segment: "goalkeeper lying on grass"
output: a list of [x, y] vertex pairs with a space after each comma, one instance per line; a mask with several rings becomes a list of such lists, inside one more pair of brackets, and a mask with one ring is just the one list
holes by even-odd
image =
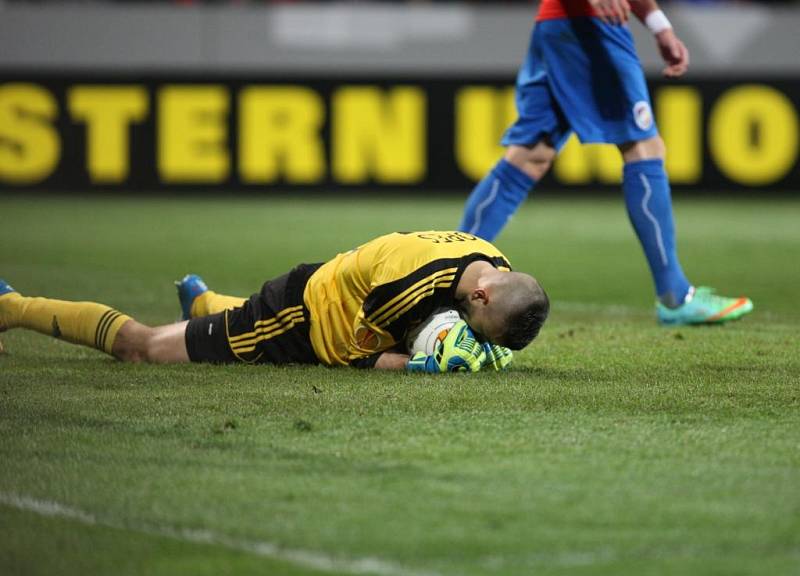
[[[177, 283], [185, 321], [158, 327], [148, 327], [115, 310], [101, 304], [25, 297], [0, 280], [0, 329], [25, 328], [95, 348], [124, 361], [161, 363], [194, 362], [231, 363], [315, 363], [430, 372], [477, 371], [486, 365], [501, 370], [511, 361], [509, 349], [520, 350], [536, 337], [550, 310], [546, 294], [533, 276], [511, 271], [507, 259], [491, 244], [467, 233], [431, 231], [387, 234], [322, 264], [301, 264], [287, 274], [266, 282], [260, 292], [246, 299], [215, 294], [194, 274]], [[419, 352], [411, 358], [404, 349], [407, 333], [439, 308], [456, 308], [462, 317], [431, 356]]]

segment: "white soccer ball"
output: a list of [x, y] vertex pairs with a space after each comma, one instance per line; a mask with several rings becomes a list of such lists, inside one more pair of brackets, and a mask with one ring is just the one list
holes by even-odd
[[454, 310], [441, 308], [434, 311], [429, 318], [409, 332], [406, 342], [407, 347], [411, 355], [413, 355], [418, 352], [423, 352], [427, 355], [433, 354], [437, 344], [443, 340], [454, 324], [460, 320], [458, 312]]

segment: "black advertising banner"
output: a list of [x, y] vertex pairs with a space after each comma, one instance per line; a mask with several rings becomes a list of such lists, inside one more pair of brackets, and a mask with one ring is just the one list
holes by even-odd
[[[469, 188], [501, 157], [500, 136], [515, 117], [513, 84], [505, 80], [412, 78], [261, 78], [254, 76], [118, 75], [47, 75], [0, 73], [0, 188], [8, 190], [214, 190], [324, 189], [461, 190]], [[800, 79], [711, 80], [674, 83], [657, 80], [651, 83], [654, 112], [668, 149], [667, 167], [675, 188], [735, 191], [800, 191]], [[582, 146], [573, 138], [567, 144], [543, 186], [576, 189], [616, 185], [621, 179], [621, 160], [614, 146]]]

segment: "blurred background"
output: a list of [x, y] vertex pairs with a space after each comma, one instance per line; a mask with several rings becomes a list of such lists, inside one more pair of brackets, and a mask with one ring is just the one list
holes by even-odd
[[[109, 1], [73, 2], [0, 0], [0, 184], [3, 190], [249, 191], [258, 193], [286, 189], [467, 192], [498, 159], [500, 134], [514, 118], [513, 81], [525, 53], [536, 8], [536, 2], [361, 1], [357, 2], [251, 1]], [[692, 53], [691, 73], [678, 82], [661, 80], [661, 62], [648, 31], [636, 22], [631, 25], [650, 83], [656, 115], [669, 152], [668, 168], [677, 193], [791, 194], [800, 188], [798, 164], [798, 120], [800, 96], [800, 2], [669, 1], [662, 5]], [[617, 150], [600, 146], [582, 147], [572, 140], [539, 190], [618, 190], [621, 164]]]

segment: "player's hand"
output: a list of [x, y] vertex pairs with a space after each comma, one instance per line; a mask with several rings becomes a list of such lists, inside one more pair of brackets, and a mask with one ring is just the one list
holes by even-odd
[[434, 373], [453, 372], [476, 372], [480, 370], [486, 360], [486, 354], [482, 343], [478, 342], [473, 333], [465, 321], [461, 320], [452, 327], [445, 338], [431, 355], [427, 355], [422, 352], [417, 353], [409, 359], [406, 366], [409, 371]]
[[668, 78], [676, 78], [685, 74], [688, 69], [690, 60], [689, 51], [685, 45], [670, 28], [659, 32], [656, 36], [657, 45], [662, 58], [667, 65], [663, 71], [663, 75]]
[[497, 372], [505, 369], [513, 362], [513, 352], [509, 349], [498, 345], [494, 345], [484, 341], [483, 346], [486, 358], [483, 363], [482, 367], [492, 366]]
[[624, 24], [628, 21], [631, 8], [628, 0], [588, 0], [590, 4], [594, 9], [601, 20], [607, 24], [618, 25]]

